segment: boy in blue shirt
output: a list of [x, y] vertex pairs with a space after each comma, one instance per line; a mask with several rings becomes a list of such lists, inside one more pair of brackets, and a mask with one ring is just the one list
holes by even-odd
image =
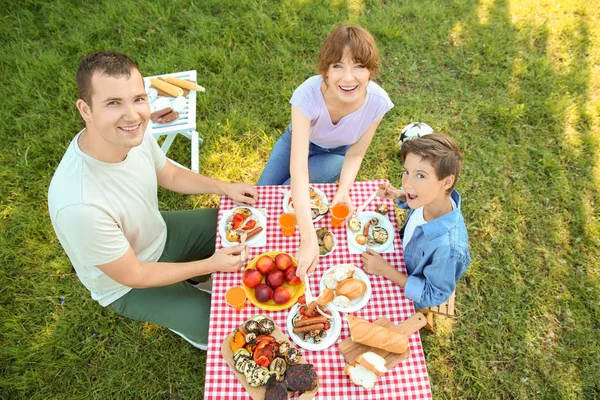
[[364, 270], [371, 274], [383, 276], [393, 281], [405, 290], [405, 295], [414, 302], [416, 310], [441, 304], [449, 299], [456, 287], [456, 283], [464, 274], [471, 260], [468, 248], [468, 235], [461, 211], [461, 197], [454, 187], [461, 168], [461, 157], [458, 147], [450, 137], [436, 133], [405, 141], [401, 146], [401, 157], [404, 163], [402, 174], [402, 189], [396, 189], [390, 185], [380, 190], [379, 197], [395, 199], [400, 208], [411, 208], [406, 221], [400, 232], [403, 245], [407, 274], [398, 271], [379, 254], [369, 249], [362, 255]]

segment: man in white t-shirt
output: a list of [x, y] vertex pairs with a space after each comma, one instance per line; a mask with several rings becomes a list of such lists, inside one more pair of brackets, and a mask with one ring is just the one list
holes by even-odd
[[150, 110], [142, 76], [136, 64], [125, 55], [114, 52], [98, 52], [83, 58], [77, 73], [79, 99], [76, 104], [86, 126], [71, 142], [53, 177], [48, 194], [50, 216], [57, 235], [83, 284], [90, 290], [93, 299], [123, 316], [166, 326], [199, 348], [206, 349], [210, 308], [210, 295], [185, 282], [195, 276], [205, 280], [215, 271], [238, 271], [243, 263], [241, 253], [246, 251], [243, 245], [215, 251], [217, 209], [192, 210], [175, 212], [160, 212], [158, 208], [157, 185], [179, 193], [226, 195], [239, 204], [254, 205], [259, 197], [254, 187], [246, 183], [232, 184], [209, 178], [175, 166], [165, 156], [148, 130]]

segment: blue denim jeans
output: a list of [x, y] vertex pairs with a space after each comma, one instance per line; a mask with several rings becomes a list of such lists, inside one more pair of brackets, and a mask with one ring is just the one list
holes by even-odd
[[[308, 166], [310, 183], [334, 183], [339, 179], [345, 155], [350, 146], [342, 146], [329, 149], [323, 148], [313, 143], [309, 142]], [[292, 132], [290, 124], [274, 146], [268, 161], [257, 184], [258, 186], [279, 185], [290, 185], [290, 168], [291, 138]]]

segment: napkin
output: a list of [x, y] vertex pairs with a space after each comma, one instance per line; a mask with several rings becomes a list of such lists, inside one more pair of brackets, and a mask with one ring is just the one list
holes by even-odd
[[[358, 247], [348, 240], [347, 244], [348, 244], [349, 253], [352, 254], [362, 254], [364, 251], [364, 249]], [[382, 251], [378, 251], [378, 253], [385, 253], [394, 252], [395, 250], [393, 240], [389, 247]]]

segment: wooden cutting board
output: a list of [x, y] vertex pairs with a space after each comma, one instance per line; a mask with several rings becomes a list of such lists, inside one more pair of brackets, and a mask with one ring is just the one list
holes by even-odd
[[[233, 330], [224, 340], [222, 343], [221, 352], [227, 364], [250, 395], [255, 400], [263, 400], [265, 396], [266, 388], [265, 386], [253, 387], [249, 385], [244, 375], [240, 373], [236, 370], [230, 345], [230, 340], [234, 333]], [[281, 331], [277, 325], [275, 325], [275, 329], [271, 335], [276, 338], [278, 342], [283, 341], [289, 342], [287, 336]], [[308, 400], [313, 399], [320, 386], [320, 382], [316, 388], [309, 392], [305, 392], [297, 398], [299, 400]], [[300, 360], [300, 364], [306, 364], [307, 362], [303, 356]], [[293, 392], [288, 392], [288, 398], [295, 393]]]
[[[386, 359], [386, 367], [390, 370], [396, 366], [410, 355], [409, 349], [404, 353], [400, 354], [392, 353], [379, 349], [353, 342], [349, 336], [338, 345], [340, 351], [347, 363], [351, 363], [360, 355], [368, 351], [371, 351], [380, 355]], [[392, 330], [403, 334], [408, 337], [413, 334], [426, 325], [426, 317], [420, 313], [416, 313], [398, 325], [393, 324], [388, 318], [380, 318], [373, 322], [374, 324], [385, 327]]]

